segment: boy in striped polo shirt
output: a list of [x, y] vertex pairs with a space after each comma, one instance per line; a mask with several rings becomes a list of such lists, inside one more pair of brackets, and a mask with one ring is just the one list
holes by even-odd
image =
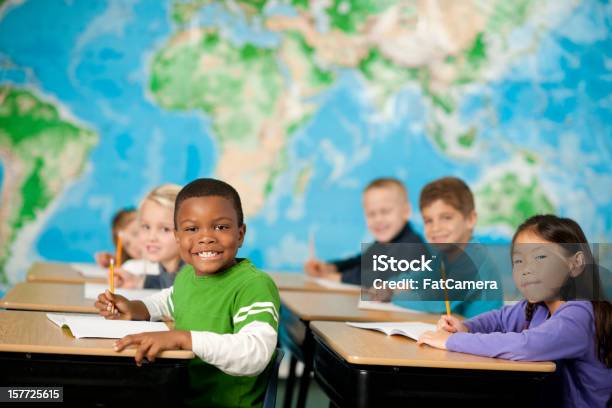
[[193, 351], [197, 357], [190, 362], [190, 392], [186, 402], [190, 405], [240, 407], [261, 406], [265, 392], [269, 367], [277, 342], [279, 299], [278, 289], [268, 275], [257, 269], [248, 259], [237, 259], [236, 255], [243, 242], [246, 231], [239, 194], [229, 184], [213, 179], [197, 179], [184, 187], [177, 196], [175, 207], [175, 234], [183, 260], [188, 264], [179, 273], [172, 287], [142, 301], [131, 301], [107, 291], [99, 296], [96, 305], [101, 315], [111, 319], [156, 320], [170, 315], [175, 321], [175, 330], [167, 332], [145, 333], [125, 337], [116, 342], [115, 349], [119, 351], [130, 345], [138, 346], [135, 359], [139, 366], [144, 358], [151, 361], [163, 350], [180, 348]]

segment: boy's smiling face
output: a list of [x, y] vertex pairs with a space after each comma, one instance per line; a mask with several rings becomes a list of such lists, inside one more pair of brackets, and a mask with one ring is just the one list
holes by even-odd
[[177, 213], [175, 237], [180, 247], [180, 254], [184, 261], [192, 265], [198, 275], [208, 275], [216, 273], [234, 265], [237, 252], [242, 245], [246, 230], [246, 225], [238, 226], [238, 219], [236, 211], [230, 200], [220, 196], [191, 197], [181, 203]]
[[363, 205], [367, 226], [372, 235], [378, 242], [385, 243], [391, 242], [394, 237], [400, 233], [410, 216], [411, 210], [410, 205], [401, 190], [395, 187], [372, 187], [363, 193]]
[[453, 244], [462, 243], [468, 243], [471, 239], [473, 230], [477, 219], [474, 211], [467, 215], [462, 214], [459, 210], [448, 204], [441, 199], [438, 199], [426, 207], [421, 210], [424, 223], [424, 232], [428, 242], [434, 244], [442, 244], [449, 243]]

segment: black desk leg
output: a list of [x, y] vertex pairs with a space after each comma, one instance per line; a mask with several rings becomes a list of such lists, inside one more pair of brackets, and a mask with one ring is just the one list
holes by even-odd
[[284, 403], [283, 408], [291, 408], [293, 391], [295, 381], [296, 373], [297, 358], [291, 353], [289, 372], [286, 384], [285, 391]]
[[306, 404], [306, 399], [307, 397], [311, 374], [313, 370], [313, 358], [311, 357], [306, 359], [305, 360], [304, 365], [304, 369], [300, 380], [300, 384], [298, 396], [297, 408], [304, 408]]

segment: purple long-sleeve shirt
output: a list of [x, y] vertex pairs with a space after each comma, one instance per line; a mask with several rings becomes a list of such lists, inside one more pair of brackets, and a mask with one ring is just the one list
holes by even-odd
[[610, 407], [612, 403], [612, 369], [608, 369], [596, 356], [595, 329], [592, 304], [587, 301], [570, 301], [560, 306], [548, 320], [548, 309], [543, 305], [538, 305], [535, 310], [528, 330], [524, 330], [526, 300], [515, 305], [481, 314], [464, 322], [469, 329], [469, 333], [458, 333], [451, 335], [447, 341], [446, 346], [449, 350], [484, 356], [525, 361], [543, 361], [554, 360], [559, 361], [559, 373], [562, 377], [564, 405], [570, 407]]

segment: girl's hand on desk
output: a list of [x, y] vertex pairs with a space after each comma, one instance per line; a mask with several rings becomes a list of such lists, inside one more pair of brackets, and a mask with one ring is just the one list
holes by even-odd
[[119, 288], [128, 288], [126, 289], [142, 288], [144, 285], [145, 276], [134, 275], [123, 269], [116, 269], [114, 274], [115, 282], [115, 286]]
[[434, 331], [430, 331], [423, 333], [420, 337], [417, 342], [418, 345], [426, 344], [432, 347], [440, 349], [446, 350], [446, 343], [448, 338], [453, 334], [442, 330]]
[[107, 252], [97, 252], [96, 254], [95, 252], [95, 257], [96, 263], [100, 266], [104, 268], [109, 268], [111, 259], [115, 259], [111, 253]]
[[128, 320], [132, 320], [133, 315], [130, 305], [130, 301], [126, 298], [120, 295], [112, 294], [108, 290], [99, 295], [97, 301], [95, 302], [95, 306], [98, 310], [99, 314], [107, 319]]
[[142, 333], [133, 335], [129, 335], [117, 341], [114, 346], [115, 351], [120, 351], [131, 345], [137, 346], [135, 357], [136, 365], [141, 366], [144, 358], [150, 362], [153, 362], [158, 354], [165, 350], [174, 350], [179, 349], [188, 350], [192, 350], [191, 333], [187, 331], [172, 330], [167, 332], [158, 332]]
[[437, 324], [437, 329], [446, 331], [451, 333], [464, 332], [469, 332], [468, 327], [455, 317], [452, 316], [442, 315]]

